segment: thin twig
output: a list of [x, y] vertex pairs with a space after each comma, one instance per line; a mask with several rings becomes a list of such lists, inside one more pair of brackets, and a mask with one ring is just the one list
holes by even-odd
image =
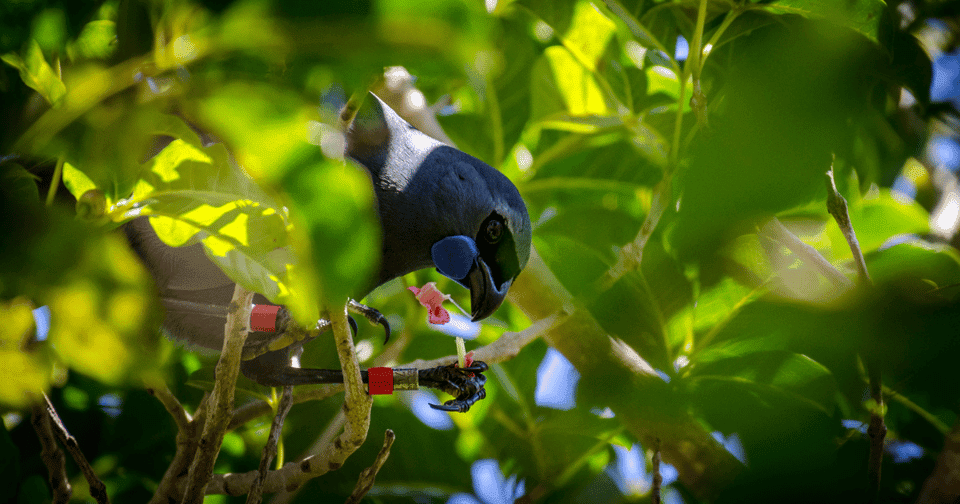
[[801, 240], [781, 223], [777, 218], [772, 218], [761, 228], [761, 233], [784, 246], [807, 264], [814, 268], [831, 282], [838, 289], [842, 292], [848, 291], [853, 287], [853, 283], [829, 261], [825, 258], [814, 248]]
[[650, 209], [646, 216], [639, 232], [632, 242], [624, 246], [618, 255], [616, 264], [597, 280], [595, 287], [595, 293], [601, 293], [609, 289], [621, 278], [629, 272], [640, 268], [644, 247], [657, 227], [665, 209], [672, 200], [671, 193], [671, 181], [672, 177], [670, 172], [665, 172], [663, 177], [654, 189]]
[[200, 438], [207, 416], [207, 398], [204, 397], [190, 422], [186, 424], [184, 430], [178, 430], [176, 438], [176, 451], [172, 460], [151, 499], [148, 504], [165, 504], [182, 500], [183, 494], [183, 481], [189, 474], [190, 467], [195, 457], [199, 444]]
[[371, 466], [365, 469], [361, 472], [356, 485], [352, 493], [346, 501], [346, 504], [359, 504], [360, 501], [374, 485], [376, 476], [379, 471], [386, 461], [389, 456], [391, 448], [396, 438], [395, 432], [388, 428], [385, 432], [384, 444]]
[[861, 281], [866, 285], [871, 285], [872, 283], [866, 267], [865, 260], [850, 219], [846, 200], [839, 193], [836, 187], [832, 165], [826, 174], [827, 194], [827, 205], [828, 211], [836, 221], [846, 240], [851, 250], [858, 272]]
[[651, 490], [651, 500], [652, 504], [660, 504], [661, 500], [661, 489], [663, 478], [660, 471], [661, 461], [660, 440], [656, 439], [655, 445], [652, 457], [652, 468], [653, 478]]
[[201, 504], [205, 493], [205, 489], [213, 474], [214, 465], [222, 443], [232, 413], [236, 383], [240, 365], [242, 351], [247, 334], [245, 320], [249, 320], [249, 308], [252, 304], [254, 293], [245, 289], [238, 284], [235, 288], [225, 326], [224, 346], [215, 371], [216, 377], [213, 392], [207, 399], [211, 402], [210, 415], [204, 425], [196, 457], [190, 469], [183, 501], [192, 504]]
[[[565, 317], [559, 313], [555, 313], [532, 324], [521, 332], [506, 332], [499, 338], [488, 345], [473, 350], [473, 360], [478, 360], [491, 364], [509, 360], [517, 356], [522, 349], [561, 321]], [[419, 359], [398, 367], [408, 368], [425, 369], [448, 364], [457, 360], [457, 356], [453, 355], [435, 359], [427, 360]]]
[[[870, 451], [868, 461], [868, 475], [870, 487], [870, 502], [876, 502], [879, 497], [884, 441], [887, 430], [884, 421], [884, 406], [882, 390], [882, 378], [879, 364], [867, 353], [866, 363], [871, 401], [870, 408], [870, 421], [867, 433], [870, 440]], [[826, 174], [827, 198], [827, 209], [837, 223], [847, 241], [856, 264], [861, 285], [871, 286], [872, 282], [866, 267], [865, 260], [850, 219], [846, 201], [839, 193], [836, 187], [832, 163]]]
[[[309, 387], [299, 387], [293, 394], [293, 405], [299, 404], [305, 402], [323, 400], [343, 392], [343, 384], [323, 384]], [[233, 413], [231, 421], [228, 427], [228, 431], [232, 430], [258, 417], [273, 412], [269, 403], [265, 401], [252, 401], [236, 408]]]
[[43, 399], [45, 404], [46, 414], [49, 416], [50, 424], [59, 440], [66, 448], [80, 469], [89, 485], [90, 495], [100, 504], [108, 504], [109, 500], [104, 483], [97, 477], [93, 469], [80, 449], [77, 441], [67, 430], [63, 424], [49, 398], [44, 394]]
[[292, 406], [293, 401], [292, 386], [283, 386], [282, 396], [275, 416], [272, 422], [269, 436], [266, 444], [263, 449], [257, 476], [252, 485], [247, 498], [247, 504], [258, 504], [262, 501], [263, 489], [263, 485], [269, 467], [277, 453], [277, 448], [284, 421]]
[[148, 386], [146, 390], [160, 401], [176, 423], [178, 431], [182, 432], [188, 429], [191, 421], [190, 415], [186, 412], [182, 405], [165, 384], [158, 384], [160, 385]]
[[48, 472], [48, 480], [52, 493], [52, 503], [59, 504], [69, 502], [72, 494], [72, 489], [65, 469], [65, 455], [56, 443], [56, 437], [51, 426], [50, 417], [41, 404], [34, 404], [31, 419], [33, 427], [41, 444], [41, 457]]

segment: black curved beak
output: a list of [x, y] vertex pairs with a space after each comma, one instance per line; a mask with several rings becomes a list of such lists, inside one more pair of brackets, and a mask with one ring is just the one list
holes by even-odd
[[498, 288], [487, 265], [482, 258], [478, 256], [466, 279], [471, 292], [471, 317], [474, 322], [485, 318], [493, 314], [502, 303], [512, 283], [512, 279], [506, 281]]

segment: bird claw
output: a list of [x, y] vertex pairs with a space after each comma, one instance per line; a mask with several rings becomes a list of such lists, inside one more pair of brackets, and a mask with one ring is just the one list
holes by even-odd
[[484, 387], [486, 378], [482, 373], [488, 369], [488, 365], [481, 361], [474, 361], [471, 366], [463, 368], [457, 367], [457, 363], [419, 371], [419, 379], [420, 385], [435, 388], [454, 396], [454, 399], [447, 401], [442, 405], [430, 404], [431, 408], [443, 411], [466, 413], [476, 402], [485, 398], [486, 394]]
[[[379, 325], [383, 327], [385, 331], [385, 336], [384, 345], [389, 341], [391, 330], [387, 318], [374, 308], [362, 304], [352, 299], [348, 300], [348, 308], [350, 312], [364, 316], [371, 325]], [[356, 323], [350, 317], [351, 324], [356, 334]]]

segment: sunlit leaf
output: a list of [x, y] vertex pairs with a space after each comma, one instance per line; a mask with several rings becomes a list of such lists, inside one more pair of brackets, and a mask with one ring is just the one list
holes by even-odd
[[116, 23], [111, 20], [95, 20], [86, 24], [77, 39], [67, 45], [67, 52], [71, 59], [105, 59], [109, 57], [115, 52], [117, 45]]
[[575, 7], [571, 26], [561, 37], [564, 45], [585, 68], [592, 73], [596, 73], [599, 60], [606, 50], [607, 44], [610, 40], [615, 30], [615, 24], [597, 9], [593, 4], [586, 2], [578, 2]]
[[294, 215], [304, 226], [304, 233], [310, 237], [312, 263], [318, 275], [322, 299], [326, 307], [332, 309], [345, 303], [348, 297], [361, 298], [374, 284], [374, 274], [379, 269], [380, 231], [377, 221], [373, 192], [368, 175], [352, 164], [336, 164], [325, 160], [300, 166], [288, 174], [283, 183], [294, 204]]
[[55, 107], [60, 105], [66, 93], [66, 89], [63, 83], [48, 63], [36, 41], [31, 41], [27, 46], [25, 53], [22, 57], [14, 53], [10, 53], [0, 56], [3, 61], [19, 71], [21, 79], [26, 85], [35, 90], [49, 103]]
[[309, 111], [296, 95], [276, 87], [243, 83], [237, 83], [222, 87], [212, 95], [201, 102], [199, 111], [204, 122], [230, 146], [239, 163], [256, 179], [276, 180], [281, 177], [286, 169], [302, 158], [305, 149], [318, 149], [308, 143], [307, 124]]
[[65, 162], [63, 166], [62, 180], [65, 186], [75, 198], [79, 200], [82, 195], [88, 191], [97, 188], [96, 184], [84, 173], [73, 166], [72, 164]]
[[135, 215], [150, 215], [150, 221], [159, 238], [171, 246], [183, 246], [202, 241], [208, 257], [233, 280], [275, 302], [288, 304], [300, 320], [317, 319], [315, 307], [294, 284], [310, 289], [292, 276], [297, 264], [293, 251], [289, 248], [288, 223], [285, 212], [241, 173], [227, 166], [220, 152], [222, 146], [200, 149], [181, 140], [175, 140], [144, 165], [144, 176], [131, 197], [121, 202], [113, 212], [118, 219]]
[[48, 302], [51, 312], [51, 324], [49, 340], [56, 353], [70, 368], [108, 384], [119, 384], [157, 372], [161, 355], [158, 331], [146, 329], [155, 326], [157, 321], [151, 308], [155, 294], [147, 273], [129, 248], [118, 235], [105, 235], [87, 242], [80, 254], [79, 262], [62, 285], [51, 290]]
[[33, 305], [25, 299], [20, 298], [0, 303], [0, 320], [4, 321], [0, 326], [0, 404], [15, 408], [23, 408], [38, 400], [50, 385], [50, 364], [46, 355], [41, 352], [38, 344], [32, 341], [34, 330]]

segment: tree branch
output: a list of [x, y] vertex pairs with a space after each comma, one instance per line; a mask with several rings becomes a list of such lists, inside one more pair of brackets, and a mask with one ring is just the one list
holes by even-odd
[[277, 454], [277, 448], [284, 421], [292, 406], [292, 386], [285, 386], [282, 391], [282, 395], [276, 413], [272, 422], [270, 431], [267, 442], [263, 449], [261, 458], [256, 477], [248, 494], [247, 501], [248, 504], [260, 504], [263, 493], [263, 484], [266, 477], [269, 465]]
[[80, 449], [77, 440], [67, 430], [63, 424], [49, 398], [44, 393], [43, 398], [45, 413], [48, 417], [47, 426], [51, 427], [54, 433], [59, 440], [66, 448], [81, 470], [89, 486], [90, 495], [100, 504], [107, 504], [109, 500], [104, 483], [97, 477], [93, 469]]
[[[870, 421], [867, 433], [870, 440], [870, 451], [868, 461], [868, 475], [871, 491], [870, 502], [876, 502], [879, 496], [884, 442], [887, 429], [884, 422], [884, 405], [882, 391], [882, 378], [879, 365], [868, 352], [866, 363], [871, 400], [869, 405]], [[827, 209], [837, 223], [847, 241], [856, 264], [861, 285], [872, 286], [872, 281], [867, 270], [864, 257], [851, 222], [846, 201], [838, 192], [835, 182], [832, 163], [825, 176], [827, 191]]]
[[652, 467], [651, 471], [653, 475], [651, 491], [651, 504], [661, 504], [661, 489], [663, 478], [660, 471], [661, 467], [661, 462], [660, 441], [658, 438], [654, 447], [652, 458]]
[[[323, 384], [319, 385], [306, 387], [298, 387], [293, 395], [292, 402], [293, 405], [299, 404], [310, 401], [323, 400], [343, 392], [343, 384]], [[232, 418], [228, 427], [228, 431], [235, 429], [255, 418], [273, 412], [269, 403], [265, 401], [254, 401], [236, 408], [232, 414]]]
[[836, 187], [832, 165], [826, 174], [827, 196], [827, 208], [829, 213], [833, 216], [844, 236], [851, 250], [861, 282], [867, 285], [873, 285], [867, 270], [864, 257], [850, 220], [847, 203], [843, 197], [839, 193]]
[[[565, 317], [558, 312], [537, 321], [521, 332], [505, 332], [495, 341], [482, 347], [473, 350], [473, 359], [485, 362], [489, 364], [506, 361], [515, 357], [528, 344], [540, 337], [554, 325]], [[456, 354], [431, 360], [418, 359], [408, 364], [397, 367], [407, 368], [426, 369], [448, 364], [457, 359]]]
[[171, 392], [165, 384], [161, 384], [158, 386], [148, 386], [146, 390], [160, 401], [171, 416], [177, 426], [179, 432], [183, 432], [189, 429], [191, 420], [190, 416], [184, 409], [180, 402]]
[[[283, 490], [291, 491], [300, 487], [304, 482], [333, 470], [339, 469], [343, 463], [365, 440], [369, 426], [372, 399], [366, 392], [362, 379], [349, 325], [347, 321], [347, 312], [345, 306], [336, 311], [328, 313], [327, 317], [332, 323], [338, 353], [344, 377], [345, 400], [341, 411], [346, 419], [343, 432], [321, 452], [307, 457], [297, 462], [288, 463], [278, 470], [270, 471], [264, 479], [263, 492], [271, 493]], [[248, 472], [213, 476], [206, 488], [206, 493], [214, 494], [241, 495], [248, 492], [257, 476], [257, 470]]]
[[376, 476], [380, 469], [384, 464], [389, 456], [391, 448], [396, 438], [395, 432], [388, 428], [385, 432], [384, 444], [371, 466], [363, 470], [360, 475], [357, 483], [352, 493], [346, 501], [346, 504], [359, 504], [360, 501], [374, 485]]
[[201, 504], [205, 493], [205, 489], [213, 474], [213, 468], [229, 423], [233, 407], [234, 395], [243, 346], [247, 335], [246, 322], [249, 318], [249, 308], [252, 304], [254, 293], [245, 289], [238, 284], [235, 288], [225, 325], [225, 335], [223, 349], [215, 371], [216, 377], [213, 392], [206, 400], [211, 401], [210, 416], [204, 424], [196, 456], [189, 471], [183, 502], [194, 504]]
[[777, 218], [771, 218], [761, 229], [761, 233], [776, 242], [784, 246], [834, 284], [835, 287], [843, 292], [849, 290], [853, 287], [853, 283], [829, 261], [825, 258], [814, 248], [801, 240], [781, 223]]
[[52, 493], [52, 502], [56, 504], [63, 504], [69, 502], [72, 494], [72, 489], [65, 469], [65, 457], [56, 442], [56, 438], [51, 425], [50, 417], [44, 407], [39, 403], [34, 405], [32, 409], [31, 422], [41, 444], [41, 458], [48, 471], [48, 480]]
[[960, 498], [960, 422], [959, 420], [945, 437], [944, 446], [938, 457], [933, 471], [924, 483], [917, 501], [918, 504], [949, 504], [958, 502]]
[[618, 280], [631, 271], [639, 269], [642, 261], [643, 251], [646, 244], [656, 229], [666, 207], [672, 200], [671, 194], [672, 178], [670, 172], [665, 172], [663, 177], [654, 189], [650, 208], [638, 234], [631, 243], [624, 246], [618, 254], [617, 261], [595, 284], [595, 293], [601, 293], [612, 287]]
[[721, 446], [690, 413], [650, 365], [626, 345], [618, 342], [609, 336], [584, 307], [576, 305], [571, 295], [562, 287], [534, 249], [523, 273], [517, 278], [508, 295], [509, 299], [532, 320], [544, 319], [559, 311], [562, 315], [542, 333], [549, 345], [560, 351], [580, 371], [582, 385], [598, 395], [594, 400], [608, 405], [631, 433], [646, 446], [653, 446], [656, 439], [660, 438], [663, 459], [676, 467], [681, 481], [699, 498], [709, 500], [729, 485], [742, 469], [742, 464]]

